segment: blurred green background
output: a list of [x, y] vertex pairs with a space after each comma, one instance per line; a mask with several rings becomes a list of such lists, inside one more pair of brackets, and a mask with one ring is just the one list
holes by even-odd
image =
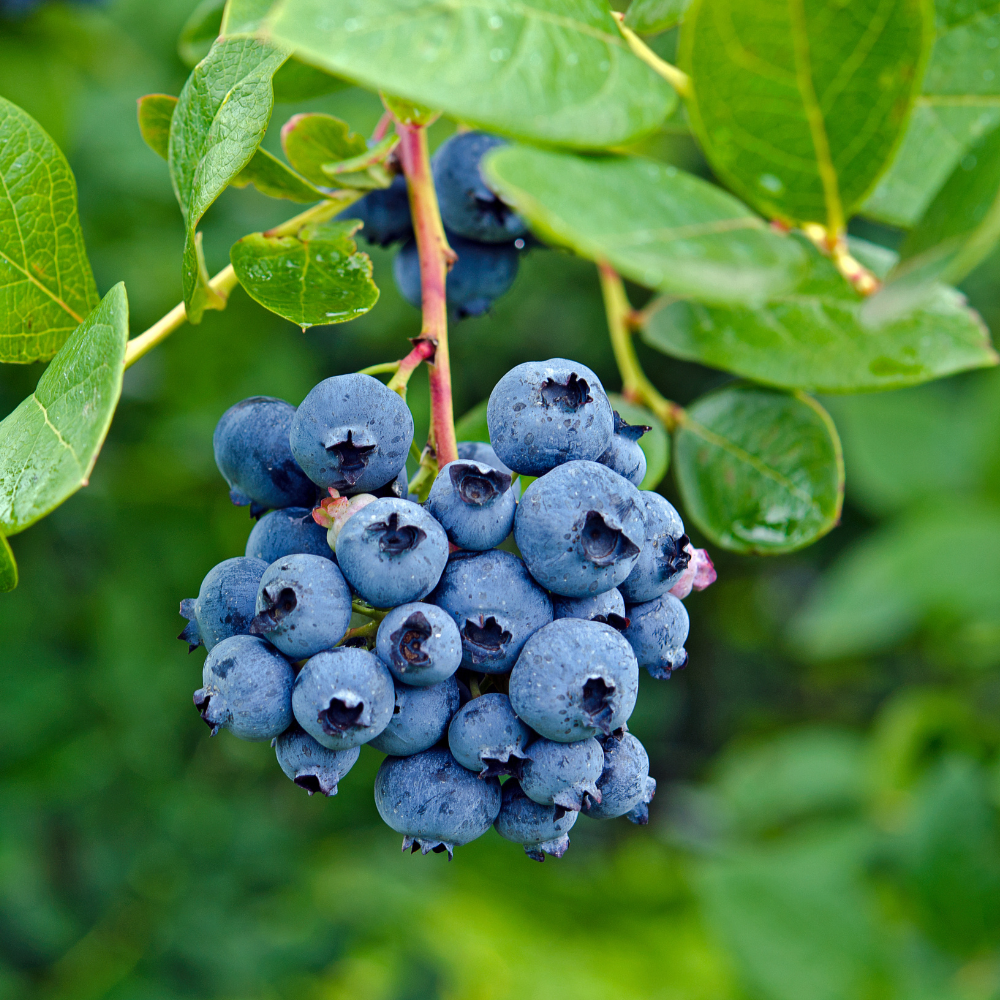
[[[827, 400], [844, 437], [849, 486], [843, 524], [820, 544], [795, 556], [759, 561], [715, 552], [719, 583], [690, 600], [690, 667], [667, 684], [644, 677], [632, 728], [649, 750], [659, 787], [648, 828], [580, 819], [567, 857], [539, 866], [493, 833], [446, 858], [400, 855], [399, 837], [380, 825], [370, 790], [380, 755], [367, 749], [333, 800], [309, 798], [283, 777], [268, 746], [209, 736], [190, 703], [203, 660], [175, 639], [183, 623], [176, 610], [214, 563], [242, 551], [250, 525], [245, 509], [231, 507], [212, 460], [211, 430], [225, 408], [249, 394], [275, 394], [297, 403], [319, 378], [401, 356], [420, 319], [394, 292], [390, 254], [373, 252], [381, 302], [361, 321], [304, 335], [235, 292], [229, 309], [177, 334], [127, 373], [123, 401], [90, 486], [14, 543], [23, 584], [0, 602], [0, 998], [52, 1000], [342, 1000], [559, 1000], [876, 1000], [989, 1000], [1000, 996], [1000, 376], [988, 371], [897, 394]], [[193, 0], [116, 0], [99, 7], [50, 6], [25, 21], [0, 22], [0, 93], [32, 112], [66, 150], [78, 178], [84, 230], [102, 292], [124, 278], [138, 332], [178, 301], [182, 228], [164, 164], [140, 141], [134, 100], [147, 91], [178, 92], [186, 75], [174, 45]], [[483, 400], [503, 371], [523, 360], [564, 354], [585, 362], [618, 389], [593, 267], [560, 253], [532, 252], [514, 288], [487, 318], [463, 323], [452, 334], [457, 411]], [[234, 239], [295, 212], [250, 190], [226, 192], [203, 226], [210, 268], [219, 269]], [[655, 382], [682, 403], [723, 380], [723, 375], [641, 351]], [[969, 278], [964, 289], [994, 330], [1000, 329], [1000, 260], [995, 256]], [[381, 110], [373, 96], [349, 89], [311, 103], [369, 132]], [[2, 413], [33, 389], [39, 366], [0, 371]], [[646, 149], [704, 171], [690, 140], [666, 133]], [[410, 393], [419, 422], [427, 397], [421, 376]], [[268, 146], [281, 122], [300, 107], [278, 105]], [[867, 227], [864, 234], [891, 242], [896, 234]]]

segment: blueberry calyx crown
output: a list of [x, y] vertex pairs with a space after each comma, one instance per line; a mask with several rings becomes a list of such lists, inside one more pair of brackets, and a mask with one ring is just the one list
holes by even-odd
[[673, 539], [668, 537], [661, 552], [656, 558], [661, 567], [661, 578], [665, 579], [669, 577], [682, 572], [688, 567], [691, 557], [687, 550], [690, 540], [686, 534], [682, 534], [679, 538]]
[[613, 433], [632, 441], [636, 442], [646, 433], [652, 430], [651, 426], [638, 424], [634, 425], [627, 423], [620, 415], [617, 411], [613, 411], [614, 424]]
[[508, 490], [511, 485], [512, 479], [510, 475], [494, 468], [483, 473], [475, 464], [455, 462], [450, 467], [450, 479], [461, 500], [471, 506], [484, 506]]
[[501, 656], [512, 638], [512, 633], [506, 630], [497, 620], [495, 616], [484, 617], [480, 615], [478, 621], [468, 618], [460, 633], [465, 644], [471, 646], [470, 657], [475, 664]]
[[621, 633], [630, 626], [630, 619], [614, 612], [610, 612], [605, 615], [601, 614], [593, 616], [590, 620], [608, 625]]
[[327, 708], [320, 711], [317, 716], [317, 720], [324, 732], [330, 735], [341, 735], [349, 729], [359, 725], [365, 707], [363, 701], [359, 700], [353, 705], [349, 705], [347, 699], [340, 697], [332, 697]]
[[414, 525], [400, 524], [400, 516], [398, 512], [392, 512], [385, 521], [373, 523], [365, 529], [368, 534], [378, 536], [378, 544], [380, 551], [389, 555], [400, 555], [414, 548], [427, 537], [426, 532]]
[[217, 735], [220, 725], [208, 719], [207, 714], [212, 696], [206, 693], [203, 688], [194, 692], [193, 698], [193, 702], [202, 719], [209, 727], [211, 731], [210, 735], [213, 736]]
[[346, 439], [326, 445], [326, 449], [335, 455], [339, 464], [341, 476], [347, 485], [354, 486], [362, 476], [366, 468], [370, 454], [376, 450], [376, 445], [363, 445], [354, 443], [354, 433], [353, 429], [348, 429]]
[[297, 774], [293, 779], [294, 784], [306, 790], [311, 797], [315, 792], [323, 791], [318, 776], [311, 774]]
[[547, 407], [556, 406], [565, 411], [572, 412], [593, 401], [587, 381], [579, 377], [572, 372], [566, 382], [561, 382], [557, 379], [549, 378], [542, 383], [540, 393], [543, 404]]
[[425, 666], [429, 661], [429, 657], [422, 647], [423, 642], [432, 636], [432, 628], [423, 613], [418, 611], [410, 615], [395, 632], [391, 633], [390, 638], [392, 643], [391, 656], [395, 666], [403, 672], [409, 668]]
[[262, 592], [262, 596], [268, 606], [253, 618], [249, 627], [249, 633], [255, 635], [265, 635], [273, 630], [277, 624], [294, 611], [297, 605], [297, 597], [293, 588], [285, 587], [276, 594], [266, 589]]
[[608, 522], [602, 513], [592, 510], [586, 512], [584, 524], [581, 534], [581, 544], [586, 555], [594, 564], [600, 567], [612, 565], [621, 559], [633, 558], [639, 554], [639, 548], [621, 530]]
[[583, 686], [583, 696], [582, 707], [590, 725], [607, 735], [611, 732], [610, 724], [613, 713], [611, 702], [616, 690], [614, 683], [608, 683], [603, 677], [589, 677]]
[[519, 781], [522, 779], [525, 762], [524, 758], [511, 754], [507, 760], [483, 756], [480, 759], [484, 766], [477, 776], [481, 780], [485, 780], [491, 777], [498, 777], [508, 775]]

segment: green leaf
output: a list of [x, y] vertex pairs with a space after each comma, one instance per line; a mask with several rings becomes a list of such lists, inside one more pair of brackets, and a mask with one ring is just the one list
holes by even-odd
[[647, 466], [646, 474], [639, 487], [644, 490], [655, 490], [662, 481], [669, 465], [670, 439], [664, 426], [652, 412], [641, 406], [631, 402], [618, 394], [608, 393], [612, 406], [627, 423], [634, 425], [644, 425], [652, 428], [639, 439], [639, 444], [646, 458]]
[[230, 36], [244, 34], [252, 34], [260, 28], [266, 15], [274, 4], [274, 0], [227, 0], [226, 6], [222, 21], [220, 33], [225, 36]]
[[121, 391], [125, 350], [128, 337], [128, 304], [123, 283], [115, 286], [69, 338], [39, 380], [35, 391], [0, 423], [0, 529], [6, 536], [22, 531], [57, 507], [77, 490], [86, 485], [108, 431]]
[[900, 274], [925, 281], [934, 278], [953, 283], [959, 281], [987, 256], [1000, 239], [1000, 126], [972, 146], [940, 191], [920, 221], [902, 244]]
[[793, 287], [806, 257], [798, 243], [773, 231], [747, 207], [717, 187], [667, 164], [636, 157], [606, 156], [587, 157], [520, 146], [507, 146], [493, 152], [482, 167], [492, 187], [527, 219], [534, 230], [550, 242], [566, 246], [589, 259], [608, 262], [628, 278], [668, 294], [717, 301], [742, 301]]
[[465, 441], [488, 443], [490, 441], [486, 416], [488, 400], [483, 400], [456, 421], [456, 440], [460, 442]]
[[878, 314], [878, 302], [863, 299], [839, 274], [831, 261], [802, 239], [803, 250], [809, 257], [809, 269], [797, 287], [759, 304], [728, 306], [676, 301], [648, 311], [642, 339], [667, 354], [721, 369], [773, 386], [831, 393], [883, 390], [918, 384], [959, 371], [997, 364], [997, 355], [990, 345], [988, 331], [956, 290], [937, 284], [924, 288], [919, 302], [879, 323], [868, 318]]
[[[376, 160], [379, 154], [369, 148], [364, 137], [351, 131], [347, 123], [331, 115], [316, 113], [294, 115], [281, 129], [282, 145], [286, 156], [295, 169], [315, 184], [329, 186], [336, 180], [337, 186], [368, 188], [388, 186], [390, 179], [376, 163], [356, 164], [366, 168], [354, 173], [343, 173], [333, 168], [345, 161], [359, 161], [373, 153]], [[382, 159], [390, 150], [392, 141], [388, 139], [383, 148]], [[378, 171], [377, 175], [370, 172], [369, 167]]]
[[138, 99], [138, 121], [141, 135], [148, 146], [164, 160], [168, 160], [170, 125], [178, 100], [175, 96], [160, 94], [149, 94]]
[[0, 361], [24, 363], [50, 359], [98, 302], [97, 290], [86, 253], [78, 216], [76, 183], [64, 155], [36, 121], [15, 105], [0, 97]]
[[199, 323], [206, 308], [223, 308], [226, 301], [209, 287], [207, 271], [196, 230], [201, 217], [227, 185], [248, 165], [258, 148], [266, 130], [273, 103], [271, 78], [286, 58], [285, 54], [252, 38], [231, 38], [218, 41], [204, 61], [197, 66], [184, 86], [171, 122], [169, 161], [172, 180], [186, 226], [183, 272], [185, 303], [189, 322]]
[[804, 0], [758, 0], [750, 5], [740, 0], [696, 0], [686, 13], [681, 35], [680, 63], [692, 77], [693, 94], [688, 103], [692, 124], [715, 171], [742, 197], [768, 217], [790, 223], [819, 222], [838, 232], [888, 164], [905, 127], [931, 43], [931, 12], [925, 0], [884, 0], [875, 7], [860, 0], [806, 4]]
[[358, 252], [354, 241], [350, 238], [359, 226], [352, 222], [332, 222], [321, 225], [304, 227], [296, 237], [268, 237], [260, 233], [249, 234], [231, 248], [231, 260], [239, 280], [250, 296], [266, 308], [306, 329], [312, 326], [345, 322], [356, 318], [371, 309], [380, 293], [372, 280], [372, 263], [366, 254]]
[[274, 100], [280, 103], [297, 103], [309, 100], [341, 90], [348, 86], [346, 82], [316, 67], [306, 64], [295, 58], [290, 58], [276, 73], [273, 80]]
[[273, 198], [285, 199], [300, 203], [312, 203], [325, 198], [327, 193], [319, 190], [264, 149], [258, 149], [249, 163], [231, 182], [232, 186], [242, 188], [252, 184], [263, 194]]
[[189, 68], [196, 66], [209, 52], [215, 40], [220, 35], [225, 0], [204, 0], [194, 10], [181, 30], [177, 45], [178, 54], [182, 62]]
[[631, 52], [603, 0], [500, 0], [486, 5], [479, 0], [451, 0], [447, 3], [418, 3], [413, 0], [287, 0], [275, 6], [263, 23], [263, 37], [288, 48], [304, 60], [361, 85], [440, 110], [460, 120], [498, 132], [582, 148], [599, 148], [621, 143], [653, 130], [672, 110], [677, 97], [667, 83]]
[[735, 552], [773, 555], [805, 547], [832, 529], [838, 521], [842, 505], [844, 474], [840, 443], [833, 422], [815, 400], [801, 394], [787, 394], [737, 383], [702, 397], [690, 409], [675, 438], [675, 473], [688, 515], [709, 539]]
[[994, 0], [964, 0], [937, 3], [937, 37], [914, 112], [901, 146], [889, 170], [864, 204], [864, 214], [907, 228], [919, 220], [941, 186], [956, 169], [972, 145], [988, 131], [1000, 125], [1000, 78], [996, 40], [1000, 35], [1000, 12]]
[[9, 592], [15, 590], [19, 581], [19, 577], [17, 564], [9, 543], [4, 536], [0, 533], [0, 592]]
[[679, 24], [692, 0], [633, 0], [627, 10], [624, 22], [625, 26], [641, 35], [652, 35], [665, 31]]

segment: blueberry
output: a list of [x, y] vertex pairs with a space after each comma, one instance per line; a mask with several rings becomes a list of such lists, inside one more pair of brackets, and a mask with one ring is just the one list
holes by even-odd
[[526, 643], [510, 677], [510, 700], [517, 715], [528, 725], [545, 738], [559, 742], [573, 742], [620, 728], [628, 719], [634, 707], [638, 689], [638, 666], [631, 648], [621, 633], [607, 624], [568, 618], [555, 621], [536, 632]]
[[639, 558], [645, 534], [644, 506], [641, 494], [633, 485], [606, 467], [595, 462], [571, 461], [536, 480], [525, 490], [515, 518], [514, 538], [530, 573], [539, 584], [561, 596], [580, 597], [601, 593], [617, 586], [626, 579]]
[[347, 749], [367, 743], [382, 732], [392, 718], [395, 702], [395, 694], [391, 676], [385, 666], [369, 651], [355, 647], [337, 647], [317, 654], [307, 661], [298, 675], [292, 693], [292, 707], [298, 724], [322, 745], [335, 750]]
[[532, 738], [532, 732], [515, 715], [507, 695], [500, 693], [487, 693], [468, 702], [454, 716], [448, 730], [448, 744], [452, 754], [463, 767], [478, 773], [483, 778], [508, 774], [519, 776], [525, 756], [525, 748]]
[[600, 797], [589, 799], [582, 807], [588, 816], [598, 819], [611, 819], [626, 815], [634, 823], [645, 825], [648, 821], [648, 805], [655, 793], [656, 781], [649, 776], [649, 762], [647, 754], [641, 743], [629, 732], [618, 735], [613, 734], [603, 739], [604, 763], [603, 770], [597, 782]]
[[639, 438], [653, 428], [645, 425], [630, 425], [614, 410], [614, 433], [609, 447], [597, 460], [628, 480], [638, 488], [645, 477], [647, 465], [645, 455], [638, 443]]
[[587, 367], [565, 359], [555, 358], [542, 362], [530, 362], [519, 365], [502, 377], [489, 396], [487, 419], [491, 443], [501, 461], [519, 474], [539, 476], [570, 460], [595, 460], [606, 452], [611, 443], [614, 425], [613, 409], [597, 376]]
[[256, 596], [260, 580], [267, 568], [267, 563], [260, 559], [236, 557], [224, 561], [211, 569], [201, 583], [198, 598], [181, 600], [179, 613], [190, 621], [178, 638], [187, 641], [191, 651], [203, 644], [209, 652], [220, 641], [238, 634], [247, 634], [255, 613]]
[[665, 498], [651, 491], [641, 491], [645, 521], [644, 540], [641, 545], [642, 550], [629, 576], [618, 586], [628, 605], [647, 602], [665, 593], [678, 582], [690, 559], [687, 549], [689, 543], [682, 520], [676, 510]]
[[313, 520], [311, 510], [307, 508], [291, 507], [272, 511], [261, 518], [254, 526], [247, 541], [245, 556], [263, 560], [269, 564], [285, 556], [301, 553], [316, 555], [332, 560], [335, 556], [327, 543], [327, 531]]
[[485, 243], [507, 243], [525, 235], [528, 230], [523, 220], [486, 185], [480, 167], [483, 156], [495, 147], [506, 144], [506, 140], [481, 132], [471, 131], [451, 136], [436, 152], [432, 161], [433, 177], [442, 218], [446, 227], [463, 237]]
[[651, 676], [657, 679], [669, 679], [673, 671], [683, 668], [689, 659], [684, 647], [689, 631], [689, 617], [683, 604], [671, 594], [667, 593], [649, 602], [628, 606], [629, 627], [623, 632], [625, 637], [631, 645], [640, 666], [645, 667]]
[[251, 505], [251, 513], [256, 516], [269, 508], [303, 507], [312, 505], [316, 495], [316, 488], [293, 456], [289, 441], [289, 433], [296, 415], [296, 409], [284, 400], [268, 397], [253, 397], [239, 402], [224, 413], [213, 433], [213, 445], [216, 464], [230, 487], [230, 496], [235, 505]]
[[461, 636], [453, 618], [443, 609], [431, 604], [413, 602], [398, 606], [390, 611], [378, 626], [375, 652], [397, 680], [411, 686], [424, 687], [438, 684], [452, 676], [461, 664], [462, 656]]
[[339, 780], [344, 777], [357, 761], [360, 753], [360, 747], [355, 747], [344, 750], [331, 750], [321, 745], [297, 725], [293, 725], [276, 738], [275, 747], [278, 762], [283, 771], [294, 783], [308, 792], [310, 796], [317, 792], [329, 797], [337, 794]]
[[[450, 245], [458, 258], [447, 276], [446, 291], [447, 304], [458, 319], [484, 315], [495, 300], [508, 291], [513, 284], [518, 271], [520, 250], [513, 244], [488, 244], [471, 241], [452, 233], [445, 233]], [[393, 273], [398, 288], [404, 299], [417, 308], [421, 307], [421, 289], [418, 248], [415, 240], [409, 240], [394, 258]]]
[[624, 599], [617, 588], [596, 595], [579, 598], [570, 598], [555, 596], [553, 600], [554, 619], [575, 618], [596, 621], [610, 625], [619, 631], [623, 631], [627, 624], [627, 620]]
[[412, 223], [406, 179], [404, 175], [398, 174], [388, 188], [374, 189], [335, 218], [342, 220], [360, 220], [364, 224], [359, 234], [369, 243], [383, 247], [408, 239], [412, 236]]
[[488, 831], [500, 811], [501, 791], [497, 778], [481, 780], [460, 765], [446, 749], [432, 749], [409, 757], [387, 757], [380, 767], [375, 780], [375, 802], [380, 816], [389, 827], [404, 835], [403, 850], [438, 853], [447, 850], [450, 858], [455, 847], [471, 842]]
[[388, 725], [371, 743], [372, 747], [380, 752], [394, 756], [409, 756], [426, 750], [438, 743], [447, 732], [449, 723], [461, 703], [458, 683], [453, 676], [438, 684], [422, 687], [410, 687], [396, 680], [394, 712]]
[[528, 749], [520, 782], [524, 793], [532, 800], [543, 805], [554, 805], [567, 810], [578, 811], [590, 801], [600, 802], [601, 794], [596, 783], [602, 772], [604, 757], [600, 743], [594, 737], [569, 743], [542, 739], [535, 741]]
[[512, 842], [522, 844], [528, 857], [541, 862], [546, 854], [562, 858], [569, 846], [568, 832], [575, 823], [579, 812], [552, 805], [542, 805], [528, 798], [516, 780], [509, 780], [503, 785], [501, 810], [493, 825], [501, 836]]
[[432, 486], [425, 506], [429, 513], [444, 527], [451, 542], [463, 549], [486, 550], [497, 546], [509, 535], [513, 526], [516, 504], [509, 474], [477, 462], [460, 460], [446, 464], [440, 471]]
[[371, 494], [377, 498], [389, 498], [408, 499], [408, 482], [407, 471], [405, 465], [400, 471], [396, 478], [382, 487], [371, 491]]
[[336, 645], [344, 636], [349, 626], [352, 613], [351, 591], [335, 562], [323, 557], [309, 554], [296, 554], [281, 558], [268, 567], [261, 580], [256, 601], [257, 614], [250, 626], [250, 633], [264, 636], [284, 654], [294, 660], [306, 658]]
[[295, 675], [290, 663], [271, 645], [259, 637], [246, 635], [235, 635], [218, 643], [207, 656], [203, 669], [203, 686], [193, 694], [194, 704], [214, 735], [223, 727], [239, 738], [252, 741], [268, 741], [284, 732], [292, 722], [291, 694]]
[[384, 498], [374, 501], [350, 517], [341, 530], [336, 543], [337, 560], [346, 578], [360, 595], [375, 607], [386, 608], [420, 600], [432, 591], [441, 576], [448, 558], [448, 541], [444, 529], [420, 506], [408, 500]]
[[529, 636], [552, 620], [552, 607], [548, 597], [531, 578], [520, 559], [503, 550], [491, 550], [483, 553], [455, 552], [450, 558], [439, 583], [429, 600], [449, 613], [455, 620], [462, 638], [463, 652], [462, 666], [481, 673], [500, 674], [510, 670]]
[[405, 466], [413, 436], [413, 421], [409, 410], [400, 396], [372, 376], [355, 373], [327, 378], [312, 389], [297, 410], [290, 431], [291, 451], [309, 478], [322, 487], [337, 489], [342, 495], [370, 492], [391, 483]]

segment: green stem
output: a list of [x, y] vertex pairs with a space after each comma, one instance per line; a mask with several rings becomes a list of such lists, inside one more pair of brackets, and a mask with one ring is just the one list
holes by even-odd
[[388, 614], [390, 609], [382, 609], [376, 608], [359, 598], [352, 599], [352, 610], [357, 613], [372, 619], [376, 622], [380, 622]]
[[337, 646], [343, 645], [351, 639], [358, 638], [374, 638], [377, 632], [380, 623], [374, 620], [363, 625], [349, 629]]
[[365, 374], [373, 376], [383, 374], [396, 373], [400, 365], [400, 361], [396, 361], [372, 365], [366, 368], [359, 370], [358, 374]]
[[624, 25], [624, 14], [620, 12], [612, 12], [618, 24], [619, 29], [633, 53], [660, 75], [683, 97], [690, 97], [692, 90], [690, 77], [676, 66], [664, 60], [651, 50], [637, 34]]
[[661, 420], [671, 433], [684, 423], [687, 415], [680, 405], [663, 397], [644, 373], [635, 350], [632, 333], [631, 323], [634, 313], [628, 300], [622, 279], [609, 265], [600, 262], [598, 269], [607, 317], [610, 339], [623, 384], [622, 393], [627, 399], [645, 406]]

